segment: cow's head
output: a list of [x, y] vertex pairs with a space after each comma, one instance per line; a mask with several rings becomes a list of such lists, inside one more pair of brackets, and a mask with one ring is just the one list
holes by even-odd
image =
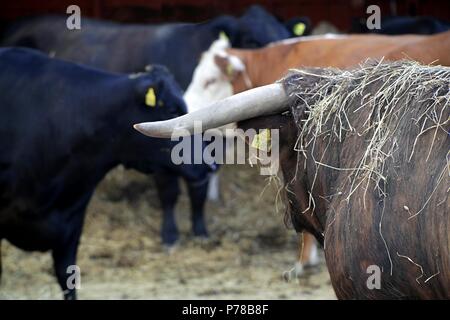
[[188, 111], [191, 112], [207, 106], [214, 102], [225, 98], [232, 95], [252, 88], [253, 85], [248, 75], [244, 58], [237, 55], [231, 50], [229, 40], [221, 36], [218, 40], [214, 41], [209, 50], [203, 53], [201, 59], [194, 72], [192, 81], [186, 91], [184, 97], [188, 107]]
[[204, 107], [215, 101], [225, 98], [233, 94], [233, 89], [226, 75], [222, 73], [222, 71], [216, 63], [215, 59], [216, 55], [221, 55], [226, 54], [226, 49], [230, 47], [230, 44], [227, 38], [221, 36], [218, 40], [214, 41], [207, 51], [203, 53], [199, 63], [194, 71], [192, 80], [184, 95], [185, 100], [188, 108], [188, 113]]
[[[128, 106], [129, 102], [125, 101], [127, 105], [126, 109], [127, 114], [121, 115], [117, 115], [117, 122], [126, 122], [124, 128], [130, 128], [133, 123], [144, 121], [152, 122], [157, 121], [162, 121], [178, 117], [186, 114], [187, 110], [186, 105], [183, 99], [182, 91], [172, 76], [164, 67], [158, 66], [152, 66], [147, 73], [130, 77], [134, 87], [135, 100]], [[202, 164], [197, 165], [183, 164], [174, 164], [172, 157], [172, 149], [179, 142], [168, 139], [146, 139], [132, 130], [127, 129], [128, 134], [123, 135], [125, 143], [121, 145], [122, 162], [128, 167], [131, 167], [141, 171], [150, 173], [156, 168], [165, 168], [169, 170], [175, 171], [189, 180], [194, 180], [205, 179], [207, 173], [215, 168], [215, 164], [211, 166]], [[191, 148], [194, 148], [194, 143], [191, 143]]]
[[284, 180], [284, 186], [287, 208], [286, 206], [287, 213], [286, 217], [292, 224], [297, 232], [307, 231], [315, 236], [318, 241], [323, 245], [323, 228], [316, 214], [312, 214], [312, 210], [309, 208], [309, 197], [306, 186], [308, 179], [305, 170], [305, 158], [301, 153], [294, 151], [297, 147], [299, 130], [290, 111], [285, 113], [256, 117], [238, 122], [238, 127], [244, 130], [253, 129], [259, 132], [263, 129], [278, 130], [280, 139], [278, 144], [280, 169]]
[[234, 19], [223, 20], [216, 26], [227, 34], [233, 47], [240, 48], [257, 48], [262, 47], [272, 42], [288, 38], [292, 35], [291, 34], [283, 23], [279, 22], [276, 18], [261, 7], [256, 5], [250, 7], [241, 17]]
[[246, 72], [246, 67], [243, 61], [239, 57], [228, 52], [230, 45], [229, 41], [225, 38], [221, 37], [212, 44], [208, 51], [203, 53], [201, 59], [194, 72], [193, 78], [184, 96], [186, 102], [188, 106], [188, 111], [191, 112], [209, 105], [213, 102], [226, 98], [234, 93], [243, 91], [251, 88], [251, 83], [249, 79], [245, 78]]
[[249, 60], [246, 55], [246, 50], [233, 49], [229, 49], [221, 53], [216, 53], [213, 58], [214, 59], [214, 63], [222, 79], [231, 85], [233, 92], [233, 94], [242, 92], [253, 88], [254, 84], [252, 80], [248, 71]]

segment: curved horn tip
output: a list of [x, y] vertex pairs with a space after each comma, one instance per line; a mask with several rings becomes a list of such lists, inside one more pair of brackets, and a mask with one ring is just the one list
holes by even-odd
[[171, 138], [172, 136], [172, 131], [161, 131], [161, 128], [155, 123], [157, 122], [145, 122], [143, 123], [133, 124], [133, 128], [142, 134], [148, 136], [148, 137], [159, 138]]
[[133, 128], [136, 130], [141, 133], [145, 135], [147, 135], [146, 130], [145, 132], [145, 127], [144, 123], [138, 123], [140, 124], [135, 124], [134, 123]]

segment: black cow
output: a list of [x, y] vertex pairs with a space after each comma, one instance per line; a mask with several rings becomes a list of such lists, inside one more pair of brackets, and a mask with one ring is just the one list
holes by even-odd
[[62, 59], [86, 64], [112, 71], [129, 73], [142, 71], [149, 64], [160, 64], [166, 66], [173, 74], [183, 90], [187, 88], [202, 52], [207, 51], [213, 41], [217, 39], [221, 31], [227, 35], [233, 47], [240, 48], [254, 48], [261, 47], [271, 42], [291, 37], [292, 33], [280, 22], [273, 16], [259, 6], [252, 6], [240, 18], [224, 15], [201, 24], [175, 23], [158, 25], [130, 24], [122, 24], [85, 18], [81, 17], [81, 30], [69, 30], [66, 26], [67, 16], [47, 16], [28, 19], [11, 26], [10, 30], [6, 32], [0, 44], [4, 46], [24, 46], [34, 48], [51, 54]]
[[[152, 25], [120, 24], [81, 17], [81, 30], [69, 30], [66, 26], [66, 16], [50, 16], [28, 19], [11, 26], [0, 45], [9, 46], [25, 46], [40, 50], [62, 59], [82, 63], [110, 71], [127, 73], [143, 71], [148, 64], [161, 64], [169, 68], [182, 89], [186, 89], [201, 55], [222, 32], [228, 36], [233, 47], [244, 48], [254, 48], [263, 46], [271, 42], [290, 37], [293, 33], [260, 6], [251, 6], [242, 17], [222, 16], [201, 24], [174, 24]], [[165, 245], [172, 245], [178, 240], [178, 234], [174, 219], [174, 208], [179, 192], [179, 184], [178, 177], [172, 173], [156, 173], [155, 178], [158, 191], [164, 202], [163, 207], [168, 227], [163, 228], [162, 240]], [[207, 188], [207, 180], [187, 182], [191, 204], [198, 212], [203, 210]], [[200, 218], [198, 223], [194, 223], [194, 234], [207, 237], [207, 229]]]
[[[47, 57], [37, 51], [21, 48], [0, 48], [0, 241], [4, 238], [23, 250], [52, 251], [56, 276], [66, 299], [76, 298], [76, 291], [67, 286], [67, 267], [76, 263], [76, 254], [82, 228], [86, 207], [98, 183], [110, 169], [119, 164], [147, 173], [167, 171], [180, 175], [190, 181], [205, 181], [210, 169], [207, 165], [174, 165], [171, 159], [171, 148], [178, 142], [165, 139], [154, 139], [150, 141], [133, 130], [132, 124], [145, 119], [152, 121], [167, 119], [186, 113], [186, 109], [181, 90], [165, 68], [154, 65], [149, 72], [136, 77], [105, 72]], [[202, 228], [202, 211], [194, 207], [194, 228]], [[172, 217], [166, 217], [164, 228], [170, 232], [175, 226]], [[170, 199], [162, 199], [163, 205], [171, 200], [172, 192], [164, 195]]]

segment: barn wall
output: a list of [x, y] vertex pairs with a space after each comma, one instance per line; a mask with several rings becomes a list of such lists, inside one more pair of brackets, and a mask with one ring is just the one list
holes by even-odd
[[240, 0], [235, 1], [213, 0], [48, 0], [44, 1], [28, 0], [16, 0], [1, 3], [0, 20], [5, 23], [21, 17], [50, 13], [64, 14], [68, 5], [73, 4], [80, 5], [83, 15], [125, 22], [162, 22], [175, 21], [200, 22], [221, 14], [228, 14], [239, 15], [249, 6], [257, 3], [262, 5], [271, 12], [282, 19], [286, 19], [296, 16], [309, 16], [315, 25], [322, 20], [327, 20], [342, 30], [349, 30], [352, 18], [366, 17], [365, 10], [368, 5], [375, 4], [381, 6], [382, 14], [413, 15], [430, 15], [446, 20], [450, 20], [450, 1], [430, 0], [411, 0], [397, 1], [394, 9], [390, 4], [394, 1], [386, 0], [371, 1], [359, 0]]

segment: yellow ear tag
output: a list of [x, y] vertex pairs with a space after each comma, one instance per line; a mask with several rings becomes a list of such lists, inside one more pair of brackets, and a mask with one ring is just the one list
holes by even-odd
[[300, 36], [303, 35], [306, 28], [306, 25], [303, 23], [298, 23], [293, 26], [293, 32], [296, 36]]
[[224, 31], [220, 31], [219, 36], [219, 38], [224, 40], [229, 41], [229, 39], [225, 32]]
[[231, 63], [228, 63], [226, 69], [227, 76], [230, 77], [233, 75], [234, 71], [233, 67]]
[[261, 130], [258, 132], [260, 133], [255, 135], [251, 145], [254, 148], [267, 152], [269, 152], [271, 148], [271, 134], [269, 129], [263, 129], [265, 130]]
[[153, 88], [149, 88], [149, 90], [148, 90], [145, 98], [145, 102], [147, 106], [154, 107], [156, 106], [156, 96]]

